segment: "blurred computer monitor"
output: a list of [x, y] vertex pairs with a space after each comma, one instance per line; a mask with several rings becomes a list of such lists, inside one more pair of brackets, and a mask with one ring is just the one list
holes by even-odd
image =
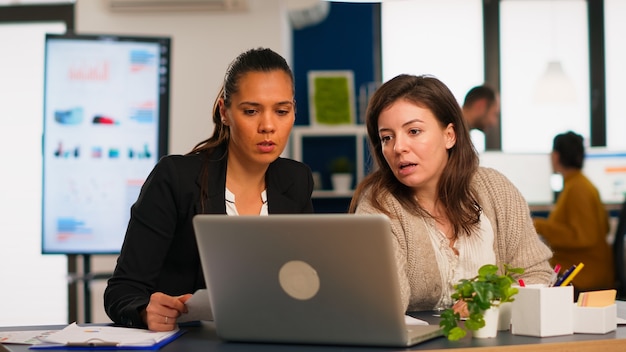
[[491, 151], [480, 152], [480, 165], [486, 167], [494, 168], [504, 174], [520, 191], [530, 205], [541, 205], [552, 204], [554, 200], [554, 192], [558, 190], [558, 179], [555, 183], [549, 153], [510, 153]]
[[583, 172], [594, 184], [599, 191], [603, 202], [612, 204], [615, 203], [620, 204], [624, 202], [626, 191], [626, 151], [617, 151], [604, 148], [593, 147], [587, 149], [583, 170]]

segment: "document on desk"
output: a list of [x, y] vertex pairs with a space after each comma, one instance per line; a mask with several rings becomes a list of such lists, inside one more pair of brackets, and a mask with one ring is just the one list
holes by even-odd
[[196, 291], [190, 299], [185, 303], [187, 307], [188, 312], [183, 314], [177, 318], [177, 322], [181, 323], [193, 321], [212, 321], [213, 319], [210, 303], [208, 291], [205, 289], [201, 289]]
[[58, 330], [27, 330], [23, 331], [4, 331], [0, 332], [0, 343], [5, 344], [16, 344], [29, 345], [38, 344], [42, 343], [41, 339], [42, 339]]
[[96, 349], [100, 348], [105, 349], [123, 349], [154, 350], [158, 349], [181, 335], [183, 331], [179, 329], [163, 332], [157, 332], [145, 329], [108, 326], [79, 326], [75, 322], [62, 329], [48, 335], [41, 339], [44, 344], [34, 345], [29, 349]]
[[428, 322], [408, 315], [405, 315], [405, 323], [408, 325], [429, 325], [429, 323]]

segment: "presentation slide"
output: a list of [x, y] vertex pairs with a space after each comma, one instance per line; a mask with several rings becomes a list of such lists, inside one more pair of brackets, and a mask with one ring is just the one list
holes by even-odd
[[42, 252], [74, 254], [119, 253], [129, 218], [131, 204], [135, 202], [145, 179], [161, 155], [165, 153], [169, 101], [169, 38], [141, 38], [106, 36], [47, 35], [46, 42], [44, 104], [43, 171], [43, 199]]

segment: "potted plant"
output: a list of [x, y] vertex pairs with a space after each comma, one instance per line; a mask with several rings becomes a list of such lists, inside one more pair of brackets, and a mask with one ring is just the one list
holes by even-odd
[[[485, 312], [493, 307], [496, 308], [501, 304], [514, 301], [513, 296], [518, 293], [518, 289], [511, 286], [516, 280], [511, 276], [514, 274], [522, 274], [525, 270], [521, 268], [512, 268], [505, 263], [502, 274], [498, 274], [498, 266], [491, 264], [487, 264], [480, 268], [477, 276], [469, 279], [464, 279], [454, 285], [454, 293], [450, 296], [455, 300], [462, 300], [466, 302], [469, 313], [469, 317], [464, 321], [464, 329], [458, 325], [461, 319], [460, 313], [455, 313], [451, 307], [442, 312], [440, 324], [444, 334], [448, 339], [453, 341], [463, 338], [466, 334], [466, 330], [477, 331], [485, 326]], [[497, 327], [497, 320], [494, 325]]]
[[331, 181], [333, 185], [333, 190], [340, 192], [347, 192], [351, 189], [352, 183], [353, 162], [346, 156], [342, 156], [332, 159], [329, 165], [329, 169], [331, 174]]

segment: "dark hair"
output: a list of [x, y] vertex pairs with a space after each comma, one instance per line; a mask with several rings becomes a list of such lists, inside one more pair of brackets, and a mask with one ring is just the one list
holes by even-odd
[[230, 136], [230, 131], [228, 127], [223, 124], [220, 114], [219, 107], [220, 98], [224, 98], [224, 105], [229, 108], [231, 104], [231, 97], [239, 91], [239, 82], [241, 77], [250, 72], [268, 72], [278, 70], [285, 72], [291, 78], [292, 84], [292, 92], [295, 92], [294, 77], [291, 69], [286, 61], [282, 56], [268, 48], [255, 48], [242, 53], [232, 61], [226, 71], [224, 81], [213, 106], [213, 113], [212, 118], [215, 125], [213, 135], [209, 138], [197, 144], [188, 154], [193, 154], [205, 151], [209, 153], [214, 150], [217, 146], [229, 144]]
[[554, 137], [552, 150], [559, 153], [559, 162], [562, 166], [582, 170], [584, 163], [585, 151], [583, 142], [584, 140], [582, 136], [571, 131], [560, 134]]
[[[187, 155], [192, 154], [203, 154], [206, 156], [200, 176], [201, 181], [201, 211], [204, 212], [204, 203], [207, 198], [208, 170], [209, 157], [219, 146], [227, 146], [230, 140], [230, 130], [228, 126], [224, 125], [220, 114], [219, 101], [223, 98], [225, 107], [229, 108], [231, 105], [231, 97], [239, 91], [239, 87], [240, 79], [246, 74], [252, 72], [260, 72], [283, 71], [291, 78], [292, 86], [292, 93], [295, 93], [294, 77], [291, 69], [286, 61], [282, 56], [268, 48], [256, 48], [243, 52], [231, 62], [226, 71], [224, 80], [213, 106], [213, 110], [212, 119], [215, 126], [211, 137], [197, 144]], [[223, 155], [219, 156], [220, 159], [226, 157], [227, 153], [227, 148]]]
[[490, 107], [496, 100], [496, 91], [490, 86], [486, 84], [482, 84], [484, 85], [477, 86], [470, 89], [466, 95], [464, 100], [463, 107], [471, 106], [476, 102], [483, 99], [486, 99]]
[[478, 155], [472, 143], [460, 106], [449, 88], [435, 77], [427, 75], [417, 76], [402, 74], [386, 82], [373, 94], [366, 111], [366, 123], [371, 153], [374, 157], [377, 168], [358, 185], [350, 206], [350, 212], [354, 212], [361, 197], [366, 195], [375, 208], [390, 216], [392, 215], [380, 202], [379, 194], [389, 192], [408, 210], [417, 215], [431, 217], [429, 213], [420, 207], [410, 188], [398, 181], [384, 158], [378, 130], [378, 122], [381, 112], [397, 101], [404, 100], [430, 110], [435, 116], [442, 127], [452, 124], [456, 137], [456, 144], [448, 150], [449, 159], [438, 184], [438, 198], [453, 226], [455, 235], [458, 235], [461, 229], [468, 234], [477, 226], [481, 210], [471, 186], [471, 180], [479, 165]]

